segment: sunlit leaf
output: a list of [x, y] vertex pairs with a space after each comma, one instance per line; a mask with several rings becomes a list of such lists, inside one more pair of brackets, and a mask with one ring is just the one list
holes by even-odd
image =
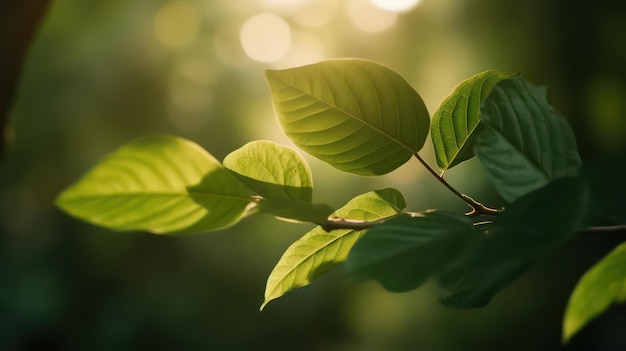
[[481, 230], [482, 235], [474, 236], [468, 240], [462, 254], [452, 263], [447, 271], [439, 277], [440, 299], [445, 306], [458, 308], [475, 308], [485, 306], [497, 292], [507, 286], [524, 273], [537, 258], [549, 253], [566, 243], [579, 230], [583, 227], [590, 211], [590, 195], [588, 186], [581, 178], [569, 177], [556, 180], [541, 188], [523, 196], [511, 204], [492, 224], [484, 226]]
[[575, 288], [571, 296], [567, 306], [563, 323], [563, 331], [562, 339], [565, 344], [581, 329], [597, 316], [609, 308], [614, 303], [624, 303], [626, 300], [626, 243], [622, 243], [585, 273]]
[[474, 156], [474, 144], [481, 126], [480, 104], [490, 94], [493, 87], [500, 81], [517, 76], [517, 73], [504, 73], [493, 70], [488, 70], [466, 80], [460, 83], [442, 102], [433, 116], [431, 128], [431, 135], [438, 167], [444, 171]]
[[250, 191], [243, 185], [213, 157], [196, 144], [184, 139], [162, 135], [153, 135], [137, 139], [123, 146], [111, 154], [76, 183], [63, 192], [56, 200], [57, 206], [71, 215], [100, 226], [120, 231], [139, 230], [162, 233], [198, 232], [222, 228], [234, 224], [241, 217], [251, 200]]
[[411, 156], [422, 148], [429, 129], [429, 115], [423, 101], [404, 79], [394, 72], [374, 62], [352, 59], [340, 59], [284, 70], [270, 70], [266, 72], [278, 118], [288, 137], [300, 148], [339, 169], [359, 175], [380, 175], [392, 171], [407, 161]]
[[492, 92], [484, 102], [481, 110], [484, 127], [477, 139], [475, 151], [482, 164], [486, 176], [505, 199], [511, 202], [524, 194], [545, 185], [550, 181], [561, 177], [577, 175], [581, 163], [573, 133], [567, 122], [557, 114], [547, 102], [545, 88], [534, 86], [521, 78], [503, 80], [493, 88]]
[[227, 155], [223, 161], [224, 167], [234, 172], [242, 182], [259, 195], [273, 202], [283, 203], [310, 202], [312, 197], [312, 179], [310, 170], [304, 159], [294, 150], [288, 147], [280, 145], [270, 141], [255, 141], [247, 144]]
[[[265, 291], [265, 300], [261, 308], [262, 310], [267, 303], [295, 289], [308, 285], [315, 279], [332, 267], [344, 261], [355, 242], [361, 237], [365, 230], [340, 229], [328, 232], [318, 226], [293, 243], [284, 253], [269, 276]], [[354, 220], [373, 221], [397, 215], [405, 208], [406, 204], [401, 194], [396, 189], [385, 189], [370, 192], [356, 197], [334, 213], [334, 217]]]
[[431, 277], [437, 274], [456, 257], [462, 244], [467, 236], [471, 235], [474, 230], [472, 220], [462, 214], [442, 211], [431, 211], [412, 217], [405, 215], [389, 220], [382, 224], [374, 227], [358, 242], [350, 253], [347, 266], [352, 273], [359, 277], [374, 279], [380, 281], [386, 289], [399, 292], [406, 291], [419, 287]]

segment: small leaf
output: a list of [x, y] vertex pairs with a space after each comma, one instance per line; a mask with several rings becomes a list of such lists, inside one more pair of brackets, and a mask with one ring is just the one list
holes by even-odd
[[373, 62], [353, 59], [342, 59], [326, 61], [301, 67], [284, 70], [270, 70], [265, 73], [270, 86], [275, 109], [281, 124], [288, 137], [299, 147], [314, 156], [341, 170], [360, 175], [381, 175], [395, 170], [423, 147], [428, 131], [430, 122], [428, 112], [421, 98], [402, 77], [389, 69]]
[[480, 106], [483, 100], [490, 94], [493, 87], [502, 80], [512, 78], [519, 75], [519, 73], [504, 73], [493, 70], [488, 70], [466, 80], [457, 85], [454, 89], [442, 102], [433, 116], [431, 128], [431, 135], [438, 167], [444, 171], [474, 156], [474, 144], [481, 126], [481, 119]]
[[[261, 308], [262, 309], [272, 300], [278, 298], [291, 291], [309, 284], [315, 279], [332, 267], [344, 261], [355, 242], [361, 237], [365, 230], [353, 230], [347, 229], [335, 230], [328, 232], [318, 226], [293, 243], [284, 253], [272, 271], [268, 279], [265, 291], [265, 300]], [[334, 213], [335, 217], [354, 220], [373, 221], [397, 215], [405, 208], [406, 204], [401, 194], [396, 189], [385, 189], [370, 192], [356, 197]]]
[[563, 343], [567, 343], [575, 334], [592, 320], [607, 309], [614, 303], [624, 303], [626, 300], [626, 243], [622, 243], [585, 273], [575, 288], [571, 296], [567, 306], [563, 323]]
[[310, 202], [312, 197], [312, 179], [310, 170], [305, 160], [293, 149], [268, 141], [253, 141], [227, 155], [223, 161], [224, 167], [234, 172], [243, 183], [267, 200], [278, 203]]
[[458, 253], [464, 238], [472, 234], [473, 226], [472, 220], [462, 214], [440, 211], [434, 211], [421, 214], [415, 218], [407, 215], [392, 219], [374, 227], [357, 243], [351, 252], [347, 264], [348, 269], [354, 274], [362, 278], [376, 279], [382, 283], [385, 288], [391, 291], [402, 292], [417, 288], [433, 276], [439, 273]]
[[522, 78], [503, 80], [493, 88], [492, 92], [486, 99], [481, 108], [482, 120], [485, 125], [477, 139], [475, 151], [483, 167], [486, 176], [493, 184], [502, 197], [510, 202], [529, 192], [545, 185], [551, 180], [568, 176], [574, 176], [578, 173], [581, 163], [573, 132], [567, 122], [557, 114], [547, 102], [545, 88], [532, 85]]
[[237, 223], [251, 200], [248, 189], [243, 185], [212, 156], [195, 143], [179, 138], [163, 135], [153, 135], [137, 139], [123, 146], [111, 154], [76, 183], [63, 192], [56, 200], [57, 206], [71, 215], [100, 226], [121, 231], [142, 230], [158, 233], [188, 233], [218, 229]]
[[497, 292], [507, 286], [525, 272], [537, 258], [549, 253], [570, 240], [575, 233], [584, 226], [590, 210], [590, 193], [588, 185], [579, 177], [569, 177], [552, 181], [546, 186], [523, 196], [511, 204], [493, 223], [482, 228], [482, 235], [474, 236], [467, 243], [462, 253], [439, 278], [440, 300], [445, 306], [459, 308], [475, 308], [485, 306]]

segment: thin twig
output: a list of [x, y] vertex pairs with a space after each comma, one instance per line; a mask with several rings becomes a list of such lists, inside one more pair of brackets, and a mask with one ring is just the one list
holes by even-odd
[[617, 235], [626, 235], [626, 225], [614, 225], [612, 226], [595, 226], [587, 228], [580, 233], [588, 235], [608, 235], [612, 234]]
[[471, 207], [471, 210], [464, 215], [470, 217], [474, 217], [484, 215], [491, 216], [495, 216], [501, 211], [496, 209], [490, 208], [477, 201], [466, 195], [459, 192], [453, 187], [443, 178], [444, 172], [440, 175], [424, 161], [424, 159], [416, 153], [413, 153], [414, 157], [442, 184], [456, 196], [463, 200], [465, 203]]

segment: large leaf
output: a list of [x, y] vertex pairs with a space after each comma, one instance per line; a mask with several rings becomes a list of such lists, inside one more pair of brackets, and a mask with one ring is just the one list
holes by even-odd
[[577, 332], [614, 303], [622, 303], [626, 302], [626, 243], [622, 243], [585, 273], [575, 288], [568, 303], [565, 313], [562, 338], [564, 343], [568, 342]]
[[536, 259], [552, 251], [571, 239], [574, 234], [584, 226], [590, 210], [590, 194], [588, 185], [579, 177], [569, 177], [552, 181], [546, 186], [525, 195], [511, 204], [492, 224], [481, 228], [482, 235], [474, 236], [467, 242], [463, 252], [439, 278], [440, 292], [440, 300], [446, 306], [458, 308], [473, 308], [485, 306], [497, 292], [508, 285], [524, 273]]
[[137, 139], [120, 148], [111, 154], [76, 183], [63, 192], [56, 200], [56, 205], [69, 214], [97, 225], [116, 230], [142, 230], [158, 233], [198, 232], [222, 228], [233, 224], [241, 217], [251, 200], [250, 191], [243, 185], [213, 157], [196, 144], [184, 139], [162, 135], [153, 135]]
[[474, 148], [475, 140], [481, 128], [481, 119], [480, 106], [483, 100], [490, 94], [493, 87], [502, 80], [514, 77], [519, 73], [504, 73], [493, 70], [488, 70], [466, 80], [457, 85], [454, 89], [442, 102], [433, 116], [431, 128], [431, 135], [438, 167], [444, 171], [474, 156]]
[[527, 193], [546, 185], [549, 181], [562, 177], [576, 175], [581, 164], [573, 132], [567, 122], [557, 114], [547, 102], [545, 88], [534, 86], [521, 78], [503, 80], [493, 88], [492, 92], [482, 105], [482, 122], [486, 125], [477, 138], [475, 151], [482, 164], [486, 176], [505, 199], [510, 202]]
[[[262, 309], [271, 301], [295, 289], [308, 285], [315, 279], [332, 267], [344, 261], [355, 242], [361, 237], [365, 230], [340, 229], [328, 232], [318, 226], [293, 243], [284, 253], [269, 276], [265, 291], [265, 300], [261, 308]], [[385, 189], [370, 192], [356, 197], [334, 213], [334, 217], [354, 220], [373, 221], [397, 215], [405, 208], [406, 204], [401, 194], [396, 189]]]
[[270, 70], [265, 73], [271, 89], [274, 104], [279, 120], [288, 137], [300, 148], [339, 169], [359, 175], [380, 175], [395, 170], [423, 147], [430, 124], [428, 112], [422, 100], [406, 81], [396, 73], [374, 62], [352, 59], [326, 61], [301, 67], [284, 70]]
[[374, 227], [356, 244], [349, 256], [347, 267], [355, 275], [364, 278], [370, 278], [380, 281], [386, 289], [399, 292], [406, 291], [416, 288], [438, 273], [456, 257], [465, 238], [471, 235], [474, 230], [472, 220], [461, 214], [442, 211], [431, 211], [412, 217], [407, 215], [392, 219]]

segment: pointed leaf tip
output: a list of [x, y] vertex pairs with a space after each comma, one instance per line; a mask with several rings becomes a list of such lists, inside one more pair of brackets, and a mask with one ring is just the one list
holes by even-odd
[[188, 140], [166, 135], [149, 135], [132, 141], [110, 154], [77, 182], [60, 194], [55, 202], [60, 209], [73, 216], [99, 226], [121, 231], [141, 230], [156, 233], [191, 233], [223, 228], [237, 222], [250, 202], [250, 191], [221, 166], [217, 160], [198, 145]]
[[492, 70], [488, 70], [472, 77], [462, 82], [443, 100], [433, 116], [431, 127], [431, 135], [438, 167], [444, 172], [458, 164], [473, 157], [475, 140], [481, 129], [481, 122], [480, 105], [490, 94], [494, 86], [503, 80], [519, 76], [519, 73], [505, 73]]
[[[264, 302], [261, 307], [262, 310], [269, 302], [282, 296], [291, 291], [309, 284], [318, 277], [334, 266], [344, 261], [355, 242], [362, 236], [365, 230], [351, 230], [347, 229], [327, 231], [318, 226], [290, 245], [271, 272], [266, 285]], [[373, 221], [394, 216], [400, 213], [406, 205], [401, 193], [394, 189], [384, 189], [366, 193], [353, 198], [344, 206], [333, 213], [334, 217], [354, 220]]]

